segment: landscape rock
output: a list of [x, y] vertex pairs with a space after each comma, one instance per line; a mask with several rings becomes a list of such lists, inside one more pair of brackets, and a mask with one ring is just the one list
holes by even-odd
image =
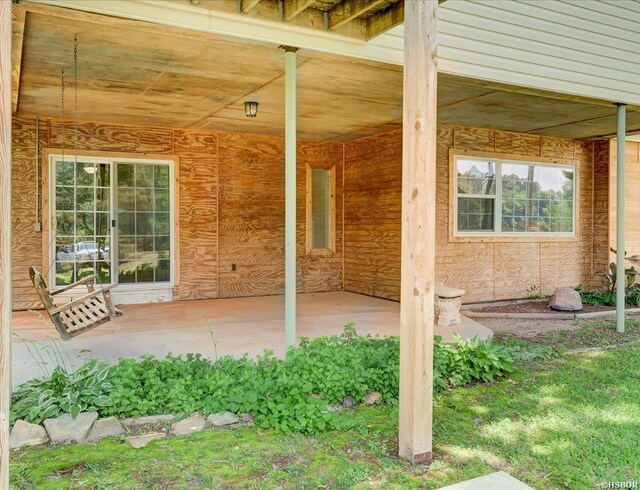
[[345, 396], [342, 401], [341, 403], [344, 408], [353, 408], [356, 404], [354, 398], [351, 396]]
[[255, 417], [252, 415], [248, 413], [247, 413], [240, 415], [240, 420], [242, 423], [249, 424], [255, 423]]
[[134, 427], [151, 424], [155, 424], [165, 422], [172, 422], [176, 416], [171, 414], [165, 414], [159, 415], [146, 416], [138, 418], [131, 420], [128, 424], [129, 426]]
[[105, 418], [96, 420], [86, 439], [87, 442], [97, 442], [105, 438], [117, 436], [126, 433], [121, 423], [114, 417]]
[[579, 311], [583, 309], [583, 306], [579, 292], [569, 287], [558, 287], [556, 290], [549, 304], [550, 308], [559, 311]]
[[364, 401], [364, 405], [369, 406], [376, 404], [381, 398], [382, 396], [380, 392], [375, 391], [367, 394]]
[[182, 436], [191, 434], [203, 430], [206, 424], [204, 417], [201, 414], [197, 413], [194, 415], [174, 423], [171, 426], [171, 434], [175, 436]]
[[58, 417], [51, 419], [46, 419], [43, 424], [52, 443], [57, 443], [68, 442], [72, 441], [79, 442], [83, 441], [86, 437], [98, 416], [98, 412], [82, 412], [74, 420], [70, 414], [64, 414]]
[[134, 436], [127, 438], [127, 442], [134, 448], [141, 448], [147, 446], [151, 441], [166, 438], [167, 434], [163, 432], [154, 432], [138, 436]]
[[10, 449], [15, 449], [23, 447], [46, 444], [49, 440], [45, 430], [42, 426], [36, 424], [32, 424], [22, 420], [17, 420], [10, 434], [9, 443]]
[[241, 421], [232, 413], [230, 412], [223, 412], [221, 413], [210, 414], [207, 420], [209, 423], [215, 427], [220, 427], [237, 424]]

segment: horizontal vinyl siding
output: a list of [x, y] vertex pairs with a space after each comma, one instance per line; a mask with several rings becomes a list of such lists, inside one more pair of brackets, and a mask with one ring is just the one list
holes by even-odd
[[[640, 29], [640, 4], [634, 1], [564, 0], [449, 0], [440, 7], [439, 30], [439, 70], [445, 73], [605, 100], [625, 102], [636, 105], [640, 104]], [[402, 50], [403, 27], [401, 26], [371, 42]]]

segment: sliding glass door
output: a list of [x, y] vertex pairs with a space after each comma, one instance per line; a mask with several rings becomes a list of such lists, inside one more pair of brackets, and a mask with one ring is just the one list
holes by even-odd
[[52, 157], [51, 185], [50, 190], [54, 195], [51, 212], [52, 226], [51, 246], [52, 282], [56, 287], [63, 287], [92, 274], [98, 274], [102, 284], [117, 282], [124, 285], [172, 285], [172, 204], [173, 200], [172, 167], [170, 161], [131, 160], [81, 157], [75, 162]]

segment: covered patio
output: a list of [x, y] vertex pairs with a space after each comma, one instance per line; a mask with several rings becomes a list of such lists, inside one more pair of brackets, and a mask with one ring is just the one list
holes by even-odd
[[[451, 331], [433, 327], [434, 280], [466, 290], [465, 302], [524, 298], [531, 287], [550, 295], [559, 286], [600, 285], [614, 230], [624, 228], [624, 209], [618, 196], [618, 227], [610, 210], [614, 177], [610, 166], [618, 155], [618, 195], [624, 195], [624, 133], [640, 130], [634, 83], [626, 79], [611, 86], [603, 77], [612, 62], [605, 55], [576, 62], [575, 71], [594, 70], [572, 80], [552, 42], [544, 59], [548, 68], [531, 75], [528, 59], [536, 49], [507, 45], [511, 38], [537, 42], [540, 33], [527, 30], [532, 12], [550, 33], [566, 14], [529, 5], [511, 12], [511, 6], [481, 2], [409, 2], [406, 28], [400, 27], [403, 2], [359, 2], [380, 7], [384, 22], [349, 16], [358, 26], [385, 25], [359, 38], [302, 25], [290, 29], [259, 24], [261, 20], [223, 12], [212, 6], [237, 2], [96, 3], [82, 0], [21, 2], [13, 9], [12, 170], [12, 261], [11, 274], [14, 333], [46, 342], [47, 323], [30, 311], [41, 306], [28, 279], [28, 267], [37, 265], [46, 273], [53, 289], [67, 285], [93, 269], [104, 283], [118, 283], [113, 292], [125, 315], [64, 345], [75, 363], [90, 356], [110, 360], [123, 356], [199, 352], [211, 356], [216, 340], [219, 355], [255, 355], [267, 347], [282, 355], [299, 337], [339, 334], [344, 323], [354, 322], [360, 333], [401, 334], [400, 455], [415, 463], [431, 460], [432, 333], [451, 339]], [[32, 367], [23, 340], [14, 342], [14, 384], [26, 378]], [[525, 170], [518, 200], [514, 190], [510, 214], [501, 191], [518, 172], [495, 174], [495, 167]], [[65, 80], [78, 104], [64, 110], [62, 66], [79, 78]], [[468, 337], [490, 335], [485, 328], [467, 319], [456, 329]], [[78, 258], [77, 244], [96, 243], [103, 257]], [[436, 55], [436, 12], [442, 11], [442, 53]], [[514, 20], [520, 25], [517, 35], [506, 37], [501, 26]], [[553, 226], [548, 204], [565, 203]], [[480, 181], [479, 193], [464, 188], [464, 182]], [[297, 14], [320, 9], [305, 1]], [[618, 132], [621, 145], [616, 154], [610, 140]], [[91, 189], [91, 198], [79, 204], [81, 190]], [[483, 209], [474, 211], [469, 204], [483, 198]]]
[[[170, 353], [175, 354], [199, 353], [211, 359], [227, 355], [238, 357], [247, 354], [251, 357], [263, 354], [265, 349], [273, 351], [276, 356], [284, 356], [284, 319], [281, 296], [264, 296], [262, 297], [203, 300], [127, 305], [121, 306], [124, 316], [59, 346], [72, 366], [78, 366], [88, 359], [115, 361], [119, 358], [139, 358], [143, 355], [165, 356]], [[309, 338], [342, 334], [344, 324], [353, 323], [360, 335], [399, 335], [400, 307], [398, 302], [346, 292], [298, 294], [297, 332], [299, 337]], [[29, 350], [40, 350], [46, 359], [46, 346], [52, 346], [52, 339], [59, 341], [57, 333], [43, 311], [15, 311], [13, 321], [14, 331], [12, 381], [14, 386], [41, 374]], [[435, 335], [441, 336], [443, 342], [453, 342], [452, 332], [456, 332], [465, 338], [488, 338], [492, 333], [490, 329], [471, 319], [463, 317], [463, 323], [454, 328], [435, 326]]]

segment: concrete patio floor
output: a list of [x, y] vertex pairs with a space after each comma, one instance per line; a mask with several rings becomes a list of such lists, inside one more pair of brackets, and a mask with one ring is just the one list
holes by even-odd
[[[31, 353], [36, 348], [42, 353], [50, 369], [53, 363], [49, 361], [49, 347], [59, 346], [68, 365], [77, 366], [89, 359], [114, 361], [120, 358], [138, 358], [145, 354], [163, 357], [170, 352], [174, 354], [198, 353], [213, 358], [215, 338], [218, 356], [247, 354], [252, 357], [270, 348], [278, 357], [284, 354], [283, 296], [264, 296], [259, 297], [172, 302], [121, 306], [124, 316], [76, 337], [67, 342], [61, 342], [44, 311], [14, 312], [13, 321], [12, 381], [14, 386], [42, 374]], [[303, 294], [298, 296], [298, 337], [315, 337], [339, 334], [347, 322], [354, 322], [359, 334], [399, 335], [400, 304], [396, 302], [345, 292]], [[445, 342], [453, 342], [452, 331], [469, 338], [477, 335], [483, 339], [492, 335], [491, 330], [464, 316], [463, 324], [449, 328], [436, 327], [436, 335], [441, 335]], [[208, 326], [213, 330], [213, 339]]]

